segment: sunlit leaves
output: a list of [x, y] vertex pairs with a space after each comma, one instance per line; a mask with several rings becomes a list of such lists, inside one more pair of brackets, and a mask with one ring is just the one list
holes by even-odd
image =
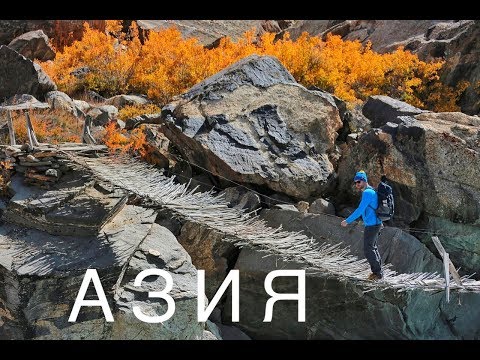
[[[439, 74], [444, 61], [425, 62], [401, 47], [391, 53], [381, 54], [372, 51], [370, 42], [364, 45], [358, 41], [343, 41], [340, 36], [328, 35], [324, 42], [321, 38], [304, 33], [297, 39], [293, 41], [287, 33], [275, 42], [275, 34], [265, 33], [257, 39], [254, 29], [247, 32], [236, 43], [227, 37], [221, 39], [217, 47], [208, 50], [195, 38], [184, 39], [178, 29], [174, 27], [156, 32], [150, 31], [145, 41], [141, 45], [136, 26], [132, 25], [127, 34], [121, 32], [119, 21], [107, 21], [107, 28], [105, 33], [92, 29], [86, 24], [83, 40], [75, 42], [58, 54], [53, 62], [41, 63], [44, 68], [57, 84], [61, 90], [71, 94], [75, 91], [86, 89], [94, 90], [106, 96], [122, 93], [142, 93], [162, 105], [168, 102], [175, 96], [184, 92], [197, 83], [244, 57], [253, 54], [273, 55], [279, 59], [299, 83], [307, 87], [317, 87], [330, 92], [351, 104], [362, 102], [370, 95], [386, 94], [425, 109], [457, 111], [456, 101], [465, 89], [464, 82], [454, 89], [439, 82]], [[78, 75], [78, 69], [85, 69], [83, 75]]]

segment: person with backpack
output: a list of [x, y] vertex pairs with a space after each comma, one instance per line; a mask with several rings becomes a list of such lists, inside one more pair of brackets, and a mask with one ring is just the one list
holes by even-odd
[[364, 230], [364, 253], [366, 258], [370, 265], [372, 273], [368, 277], [367, 279], [373, 281], [379, 280], [383, 278], [383, 272], [381, 266], [381, 258], [377, 246], [378, 237], [383, 224], [381, 219], [377, 214], [377, 210], [379, 207], [379, 199], [376, 190], [368, 184], [367, 175], [364, 171], [360, 171], [355, 174], [354, 181], [356, 189], [362, 192], [362, 195], [360, 203], [355, 211], [349, 216], [341, 222], [341, 226], [345, 227], [353, 222], [361, 216], [365, 227]]

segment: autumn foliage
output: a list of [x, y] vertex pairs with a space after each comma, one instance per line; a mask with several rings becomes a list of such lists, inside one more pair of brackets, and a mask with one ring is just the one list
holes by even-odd
[[129, 154], [142, 157], [148, 161], [150, 155], [155, 149], [148, 143], [143, 127], [136, 128], [129, 132], [123, 129], [118, 128], [115, 122], [109, 122], [105, 128], [101, 138], [102, 142], [107, 146], [112, 153], [129, 153]]
[[[48, 110], [44, 111], [30, 111], [30, 118], [38, 141], [55, 144], [66, 142], [80, 142], [80, 137], [82, 133], [83, 125], [83, 121], [81, 121], [71, 114], [62, 110]], [[20, 112], [12, 113], [12, 118], [16, 139], [18, 143], [24, 143], [28, 141], [28, 136], [27, 132], [25, 115]]]
[[266, 33], [257, 39], [253, 30], [245, 33], [236, 43], [227, 37], [221, 39], [219, 46], [208, 50], [196, 38], [183, 39], [180, 32], [174, 27], [157, 32], [150, 32], [143, 44], [139, 40], [137, 27], [133, 22], [128, 34], [122, 33], [120, 23], [116, 21], [107, 21], [107, 32], [100, 32], [85, 25], [84, 38], [58, 52], [54, 61], [41, 64], [61, 90], [71, 94], [78, 90], [91, 89], [107, 96], [122, 93], [141, 92], [162, 105], [200, 81], [242, 58], [254, 53], [276, 56], [300, 83], [307, 87], [317, 87], [330, 92], [352, 104], [363, 101], [370, 95], [385, 94], [405, 101], [419, 107], [434, 110], [451, 111], [458, 110], [456, 101], [465, 88], [464, 83], [453, 89], [439, 82], [439, 74], [443, 65], [443, 61], [423, 62], [415, 55], [401, 48], [390, 53], [380, 54], [373, 51], [370, 43], [363, 45], [358, 41], [344, 41], [338, 36], [328, 35], [325, 41], [318, 37], [304, 33], [296, 40], [292, 40], [287, 32], [280, 40], [274, 41], [274, 34]]
[[154, 104], [145, 104], [143, 105], [128, 105], [119, 110], [118, 117], [120, 119], [124, 121], [128, 119], [133, 118], [140, 115], [148, 114], [152, 114], [161, 112], [161, 108], [158, 106]]

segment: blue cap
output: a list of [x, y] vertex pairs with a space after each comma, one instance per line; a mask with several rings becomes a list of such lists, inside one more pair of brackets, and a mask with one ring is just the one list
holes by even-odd
[[360, 171], [355, 174], [354, 181], [358, 181], [359, 180], [367, 182], [367, 173], [366, 175], [365, 171], [362, 170]]

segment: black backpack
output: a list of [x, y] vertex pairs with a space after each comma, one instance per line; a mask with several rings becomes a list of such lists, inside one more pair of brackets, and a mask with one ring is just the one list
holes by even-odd
[[378, 198], [378, 207], [375, 211], [378, 218], [382, 221], [386, 221], [391, 220], [394, 214], [394, 199], [393, 194], [392, 187], [386, 183], [386, 179], [382, 175], [382, 179], [377, 187], [376, 191]]

